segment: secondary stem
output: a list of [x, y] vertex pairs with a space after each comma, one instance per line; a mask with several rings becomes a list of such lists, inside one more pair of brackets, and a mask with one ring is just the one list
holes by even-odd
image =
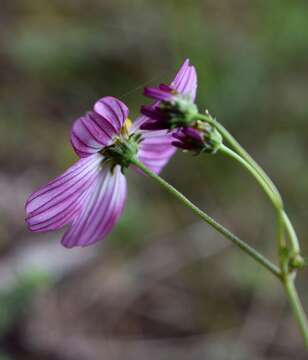
[[300, 249], [299, 242], [297, 235], [291, 222], [288, 216], [285, 211], [282, 210], [282, 218], [284, 222], [286, 230], [288, 234], [292, 245], [292, 249], [294, 253], [293, 255], [300, 253]]
[[293, 249], [299, 249], [297, 239], [296, 234], [286, 214], [280, 206], [279, 199], [277, 203], [277, 198], [268, 186], [263, 177], [261, 177], [254, 167], [239, 155], [235, 152], [226, 146], [222, 145], [219, 150], [221, 152], [229, 157], [235, 159], [239, 163], [247, 170], [249, 171], [258, 182], [273, 204], [277, 212], [278, 234], [278, 248], [285, 247], [284, 228], [289, 228], [288, 234], [290, 235], [290, 240], [293, 245]]
[[[300, 248], [298, 238], [291, 222], [283, 207], [283, 202], [278, 190], [271, 180], [263, 170], [237, 141], [225, 128], [209, 115], [205, 115], [199, 114], [198, 117], [209, 123], [217, 129], [221, 133], [223, 137], [233, 148], [235, 152], [223, 145], [221, 149], [222, 152], [235, 159], [240, 163], [254, 176], [270, 199], [277, 211], [278, 227], [278, 248], [280, 260], [280, 264], [282, 277], [280, 277], [284, 286], [294, 315], [304, 339], [305, 344], [308, 348], [308, 322], [307, 317], [303, 308], [294, 283], [296, 274], [296, 272], [291, 270], [289, 266], [290, 256], [288, 255], [294, 256], [300, 253]], [[292, 251], [290, 255], [287, 249], [284, 236], [284, 228], [286, 231], [289, 238]], [[285, 251], [287, 251], [288, 256], [284, 261]]]
[[262, 168], [248, 153], [239, 143], [229, 132], [228, 130], [223, 127], [223, 125], [218, 122], [209, 114], [201, 114], [199, 113], [196, 117], [196, 119], [200, 119], [207, 122], [213, 126], [220, 132], [223, 137], [239, 155], [243, 158], [254, 167], [259, 174], [264, 180], [275, 195], [277, 199], [277, 203], [279, 203], [282, 208], [282, 200], [279, 191], [275, 185]]
[[[251, 168], [255, 170], [253, 174], [270, 198], [274, 205], [277, 210], [277, 217], [281, 219], [282, 219], [290, 241], [293, 253], [296, 254], [300, 252], [300, 248], [298, 239], [296, 233], [292, 224], [288, 216], [283, 208], [283, 202], [280, 194], [277, 188], [270, 178], [261, 167], [248, 153], [229, 132], [228, 130], [223, 127], [223, 125], [218, 122], [209, 114], [200, 114], [200, 113], [196, 115], [196, 120], [200, 119], [207, 122], [216, 128], [235, 151], [239, 156], [241, 158], [245, 160], [249, 164]], [[269, 195], [269, 192], [272, 192], [272, 196]], [[282, 242], [281, 246], [285, 245]], [[266, 186], [269, 189], [265, 189]], [[239, 161], [242, 163], [244, 161]], [[251, 173], [253, 172], [249, 170]]]
[[154, 173], [139, 161], [136, 159], [131, 161], [133, 165], [134, 165], [140, 169], [146, 174], [157, 182], [180, 201], [187, 207], [193, 211], [199, 217], [210, 225], [216, 230], [237, 246], [243, 251], [268, 270], [274, 275], [281, 280], [281, 272], [278, 267], [252, 247], [239, 238], [200, 209], [189, 200], [181, 193], [177, 190], [171, 185], [159, 176]]
[[[284, 249], [286, 249], [285, 229], [285, 226], [283, 216], [283, 211], [278, 211], [277, 214], [277, 246], [279, 258], [280, 258], [280, 254], [279, 253], [280, 251], [284, 251]], [[280, 268], [282, 268], [282, 264], [280, 264]], [[280, 261], [281, 263], [281, 258]]]
[[261, 177], [259, 173], [256, 171], [254, 167], [235, 152], [226, 146], [222, 144], [220, 148], [219, 147], [219, 151], [228, 156], [234, 159], [240, 163], [245, 169], [249, 171], [258, 182], [273, 204], [275, 208], [279, 207], [279, 203], [277, 203], [277, 198], [269, 188], [263, 177]]
[[294, 278], [291, 274], [287, 274], [284, 278], [283, 283], [291, 306], [295, 317], [297, 321], [305, 343], [306, 347], [308, 347], [308, 322], [303, 308], [296, 289], [294, 282]]

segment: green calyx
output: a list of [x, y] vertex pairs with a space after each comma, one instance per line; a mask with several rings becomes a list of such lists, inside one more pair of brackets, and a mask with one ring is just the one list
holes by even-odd
[[121, 138], [117, 138], [113, 144], [103, 149], [100, 153], [105, 157], [104, 161], [108, 161], [111, 162], [111, 170], [117, 165], [121, 165], [122, 173], [132, 162], [136, 157], [139, 148], [139, 144], [141, 140], [141, 134], [131, 134], [127, 139]]
[[202, 152], [208, 153], [211, 154], [216, 154], [217, 152], [221, 147], [223, 143], [223, 139], [220, 133], [214, 128], [207, 124], [203, 123], [202, 126], [204, 127], [203, 132], [204, 142], [204, 146]]
[[166, 113], [167, 113], [170, 119], [169, 122], [169, 128], [172, 129], [190, 125], [194, 121], [194, 117], [198, 114], [198, 109], [196, 105], [192, 100], [190, 96], [177, 95], [174, 101], [170, 102], [162, 102], [161, 106], [161, 110]]

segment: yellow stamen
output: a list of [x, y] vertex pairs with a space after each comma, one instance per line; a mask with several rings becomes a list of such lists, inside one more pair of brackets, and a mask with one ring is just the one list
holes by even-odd
[[128, 118], [127, 118], [124, 123], [121, 130], [121, 134], [124, 135], [128, 135], [129, 133], [129, 129], [130, 129], [132, 125], [132, 121]]

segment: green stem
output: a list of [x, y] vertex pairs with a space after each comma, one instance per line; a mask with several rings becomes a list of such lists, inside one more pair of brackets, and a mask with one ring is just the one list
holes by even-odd
[[[287, 232], [291, 244], [292, 250], [294, 254], [298, 254], [300, 251], [300, 247], [298, 239], [296, 233], [292, 224], [288, 216], [283, 208], [283, 202], [280, 194], [276, 186], [262, 168], [248, 153], [228, 131], [228, 130], [223, 127], [223, 125], [218, 122], [209, 114], [197, 114], [196, 118], [207, 122], [216, 128], [220, 132], [224, 139], [228, 142], [238, 155], [248, 163], [255, 171], [252, 171], [245, 166], [255, 177], [259, 182], [262, 187], [269, 197], [277, 210], [278, 221], [282, 221]], [[282, 243], [279, 245], [284, 246], [284, 242], [283, 237], [281, 237]], [[269, 189], [264, 189], [266, 185]], [[244, 166], [243, 161], [239, 161], [243, 164]], [[268, 194], [272, 192], [271, 196]]]
[[226, 146], [222, 144], [220, 148], [219, 147], [219, 151], [228, 156], [234, 159], [240, 163], [245, 169], [249, 171], [258, 182], [273, 204], [275, 208], [279, 207], [279, 203], [277, 203], [277, 198], [269, 188], [263, 177], [256, 171], [254, 167], [249, 164], [251, 163], [249, 163], [235, 152]]
[[263, 177], [260, 176], [260, 175], [253, 166], [235, 152], [224, 145], [222, 145], [219, 150], [221, 152], [229, 157], [234, 159], [240, 163], [245, 169], [249, 171], [258, 182], [273, 204], [277, 212], [278, 234], [278, 248], [284, 248], [286, 244], [285, 245], [284, 232], [284, 228], [287, 229], [292, 246], [294, 252], [297, 253], [299, 249], [297, 237], [293, 227], [287, 215], [284, 210], [280, 208], [280, 202], [277, 203], [277, 198], [268, 186]]
[[279, 231], [279, 248], [285, 247], [285, 243], [283, 234], [283, 230], [280, 225], [283, 224], [288, 234], [294, 255], [299, 254], [300, 250], [299, 242], [295, 231], [293, 226], [288, 216], [284, 210], [280, 206], [280, 202], [277, 203], [277, 198], [268, 187], [268, 185], [265, 181], [251, 164], [249, 163], [235, 152], [224, 145], [223, 144], [219, 150], [223, 153], [239, 162], [239, 163], [253, 175], [270, 199], [277, 211], [277, 216], [280, 230]]
[[239, 238], [223, 226], [217, 222], [204, 212], [195, 205], [182, 194], [171, 185], [159, 176], [154, 173], [138, 160], [135, 159], [130, 162], [143, 171], [143, 172], [156, 181], [170, 193], [174, 196], [204, 221], [210, 225], [234, 244], [260, 264], [267, 269], [274, 275], [281, 280], [281, 272], [278, 267], [265, 257], [252, 247]]
[[282, 219], [283, 219], [286, 230], [289, 236], [290, 241], [292, 246], [293, 254], [294, 255], [298, 254], [300, 253], [300, 249], [299, 242], [297, 235], [291, 222], [288, 216], [285, 211], [282, 210]]
[[275, 185], [262, 168], [248, 153], [238, 142], [229, 132], [228, 130], [223, 127], [223, 125], [218, 122], [209, 114], [200, 114], [196, 115], [196, 120], [200, 119], [207, 122], [216, 128], [220, 132], [223, 137], [239, 155], [243, 158], [254, 167], [258, 174], [262, 177], [274, 194], [276, 198], [276, 202], [279, 207], [283, 207], [283, 203], [279, 191]]
[[283, 281], [286, 292], [295, 317], [297, 321], [305, 343], [305, 344], [308, 349], [308, 321], [303, 308], [296, 289], [294, 282], [294, 278], [293, 274], [288, 274], [284, 277]]
[[[280, 255], [279, 252], [283, 251], [286, 249], [285, 230], [285, 225], [283, 217], [283, 211], [278, 211], [277, 214], [277, 244], [278, 254], [281, 262], [282, 260]], [[280, 268], [282, 268], [282, 264], [280, 264]]]
[[[231, 145], [235, 152], [224, 146], [220, 149], [226, 154], [232, 157], [241, 163], [257, 180], [276, 208], [278, 223], [278, 245], [281, 271], [282, 275], [281, 279], [283, 283], [294, 315], [304, 339], [306, 347], [308, 347], [308, 321], [299, 297], [294, 283], [296, 273], [289, 266], [290, 256], [294, 260], [296, 255], [300, 254], [300, 248], [298, 238], [291, 222], [283, 207], [283, 202], [279, 192], [274, 184], [264, 171], [258, 164], [225, 128], [209, 115], [198, 114], [196, 118], [206, 121], [216, 128], [227, 142]], [[284, 229], [287, 232], [293, 252], [290, 255], [286, 245], [284, 235]], [[287, 254], [286, 260], [284, 255]]]

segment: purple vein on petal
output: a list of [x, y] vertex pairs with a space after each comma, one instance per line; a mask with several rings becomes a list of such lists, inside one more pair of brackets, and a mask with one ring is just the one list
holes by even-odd
[[[36, 216], [56, 206], [60, 203], [62, 203], [67, 199], [71, 197], [80, 192], [81, 189], [86, 186], [88, 180], [91, 179], [92, 175], [96, 173], [97, 171], [95, 168], [91, 169], [85, 174], [81, 177], [78, 177], [74, 183], [68, 184], [64, 187], [61, 186], [60, 192], [56, 194], [50, 199], [48, 200], [37, 208], [29, 213], [30, 216]], [[75, 185], [81, 185], [76, 187], [75, 189]]]
[[106, 221], [111, 213], [110, 209], [112, 209], [114, 198], [118, 197], [117, 196], [118, 184], [117, 180], [116, 175], [114, 175], [108, 179], [109, 183], [110, 189], [107, 189], [106, 194], [106, 198], [101, 200], [102, 192], [100, 192], [98, 196], [99, 200], [96, 205], [98, 209], [98, 213], [103, 215], [103, 217], [99, 215], [92, 217], [92, 221], [89, 228], [89, 232], [87, 235], [87, 241], [82, 245], [86, 246], [96, 241], [99, 236], [103, 236], [104, 232], [104, 225]]
[[[120, 174], [121, 177], [116, 180], [117, 182], [117, 188], [113, 191], [115, 192], [114, 197], [112, 200], [112, 205], [110, 205], [109, 216], [105, 218], [104, 222], [103, 222], [102, 226], [104, 229], [104, 235], [101, 236], [106, 236], [111, 230], [118, 219], [122, 213], [124, 207], [126, 195], [126, 181], [124, 177]], [[91, 245], [92, 243], [96, 241], [95, 237], [92, 242], [87, 243], [87, 245]]]
[[[103, 159], [101, 155], [95, 155], [96, 159], [95, 163], [90, 164], [80, 171], [74, 174], [65, 181], [54, 184], [51, 186], [48, 184], [36, 193], [32, 194], [35, 195], [27, 201], [26, 209], [29, 214], [35, 213], [43, 206], [45, 206], [46, 202], [51, 201], [49, 200], [40, 199], [45, 203], [41, 205], [33, 203], [40, 198], [47, 195], [56, 190], [60, 191], [62, 194], [68, 187], [70, 188], [88, 175], [97, 170], [98, 165]], [[52, 201], [58, 195], [53, 195]]]
[[180, 89], [183, 78], [185, 78], [187, 71], [189, 68], [189, 61], [190, 60], [186, 59], [178, 71], [175, 78], [174, 79], [171, 83], [171, 86], [177, 90], [180, 91]]
[[124, 177], [120, 171], [120, 167], [117, 167], [114, 172], [109, 181], [111, 188], [106, 191], [106, 198], [103, 198], [104, 194], [100, 193], [100, 201], [98, 204], [99, 213], [104, 214], [102, 218], [96, 216], [92, 220], [92, 230], [88, 236], [87, 242], [83, 245], [87, 246], [105, 237], [112, 228], [118, 218], [122, 214], [116, 206], [118, 201], [116, 200], [125, 192], [126, 195], [126, 181]]
[[34, 215], [30, 215], [27, 220], [32, 229], [35, 230], [37, 226], [39, 228], [44, 225], [52, 224], [56, 222], [61, 219], [63, 214], [68, 212], [72, 212], [75, 208], [81, 204], [81, 200], [84, 194], [86, 194], [97, 177], [99, 175], [96, 173], [86, 182], [85, 182], [83, 187], [80, 191], [76, 191], [73, 196], [69, 196], [61, 202], [60, 202], [47, 209], [43, 212]]
[[[29, 200], [26, 206], [27, 218], [26, 220], [30, 229], [34, 231], [43, 231], [45, 227], [50, 228], [59, 228], [65, 218], [69, 221], [74, 210], [80, 202], [80, 198], [91, 186], [95, 179], [98, 175], [100, 170], [100, 164], [102, 157], [94, 154], [96, 161], [92, 162], [92, 158], [88, 158], [87, 161], [79, 160], [77, 164], [82, 161], [88, 166], [81, 171], [74, 174], [64, 181], [56, 183], [50, 189], [49, 185], [42, 189], [38, 195], [33, 197], [33, 200]], [[72, 166], [72, 168], [76, 167], [76, 164]]]
[[89, 192], [87, 197], [85, 198], [82, 209], [71, 225], [71, 227], [67, 230], [62, 238], [62, 244], [66, 247], [70, 248], [76, 245], [79, 245], [80, 229], [82, 230], [87, 222], [87, 217], [86, 219], [82, 219], [85, 213], [89, 213], [92, 205], [95, 200], [98, 186], [104, 186], [102, 179], [102, 174], [96, 179], [96, 183], [92, 187], [91, 192]]
[[71, 222], [80, 211], [82, 207], [82, 203], [86, 197], [87, 196], [87, 192], [85, 192], [81, 194], [81, 195], [74, 203], [73, 205], [68, 205], [66, 209], [65, 209], [60, 213], [55, 215], [51, 218], [40, 223], [31, 226], [32, 230], [37, 232], [44, 231], [50, 231], [58, 229]]
[[[112, 138], [106, 135], [106, 139], [102, 139], [102, 137], [98, 137], [101, 135], [97, 129], [95, 129], [96, 122], [91, 119], [93, 121], [92, 125], [90, 121], [87, 122], [84, 118], [81, 118], [80, 121], [86, 131], [98, 144], [102, 146], [107, 145], [110, 141], [111, 139]], [[99, 126], [100, 130], [105, 131], [100, 127]], [[96, 130], [96, 134], [95, 134], [93, 130]], [[92, 129], [90, 127], [91, 125]], [[90, 116], [89, 117], [90, 119]]]
[[[95, 155], [92, 156], [86, 159], [81, 159], [78, 161], [61, 175], [48, 183], [48, 184], [42, 187], [37, 191], [32, 194], [29, 198], [26, 204], [26, 206], [33, 200], [39, 196], [40, 196], [52, 189], [56, 188], [60, 185], [62, 181], [66, 181], [80, 174], [82, 171], [87, 170], [88, 167], [100, 161], [101, 161], [101, 156]], [[75, 173], [77, 172], [75, 171], [80, 171], [80, 172]]]
[[108, 178], [106, 178], [109, 174], [109, 170], [106, 166], [105, 169], [100, 173], [98, 178], [93, 188], [89, 195], [85, 201], [84, 206], [78, 218], [76, 218], [71, 227], [64, 235], [62, 241], [63, 245], [67, 247], [71, 247], [75, 245], [82, 245], [82, 233], [89, 223], [91, 215], [95, 209], [96, 203], [98, 200], [98, 196], [99, 192], [105, 190], [108, 186]]
[[[126, 193], [126, 182], [125, 178], [120, 172], [120, 167], [116, 167], [112, 175], [107, 167], [98, 181], [95, 188], [86, 201], [87, 202], [84, 208], [80, 214], [75, 220], [70, 230], [67, 231], [62, 240], [63, 245], [67, 247], [80, 246], [86, 246], [104, 238], [111, 229], [120, 215], [123, 207]], [[115, 199], [119, 199], [121, 207], [115, 206], [119, 203]]]
[[87, 114], [91, 122], [93, 122], [108, 138], [113, 139], [111, 138], [117, 134], [118, 134], [119, 130], [107, 119], [94, 111], [92, 111]]

